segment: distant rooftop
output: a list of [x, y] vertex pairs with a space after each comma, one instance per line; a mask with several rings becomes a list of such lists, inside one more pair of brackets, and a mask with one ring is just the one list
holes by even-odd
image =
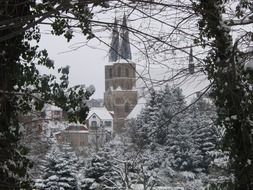
[[45, 104], [43, 108], [42, 107], [42, 111], [62, 111], [62, 109], [56, 106], [48, 104]]
[[68, 131], [88, 131], [88, 130], [87, 126], [86, 126], [82, 124], [70, 123], [68, 127], [65, 129]]
[[109, 120], [113, 119], [111, 115], [108, 110], [104, 107], [94, 107], [90, 108], [90, 109], [87, 119], [88, 119], [94, 114], [95, 114], [101, 119], [105, 120]]

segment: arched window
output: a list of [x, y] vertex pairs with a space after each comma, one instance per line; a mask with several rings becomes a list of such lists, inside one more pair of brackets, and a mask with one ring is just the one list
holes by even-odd
[[121, 67], [118, 67], [118, 75], [120, 78], [121, 74]]
[[130, 106], [128, 102], [125, 104], [125, 111], [127, 114], [130, 110]]
[[112, 78], [112, 68], [109, 68], [109, 78]]
[[123, 99], [118, 97], [115, 99], [115, 103], [118, 104], [123, 104]]
[[127, 87], [126, 85], [127, 89], [131, 89], [131, 83], [129, 83], [131, 82], [127, 83]]
[[125, 73], [126, 77], [129, 77], [129, 71], [127, 67], [125, 70]]

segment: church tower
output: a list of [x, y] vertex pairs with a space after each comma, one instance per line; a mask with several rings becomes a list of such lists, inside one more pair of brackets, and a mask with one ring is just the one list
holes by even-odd
[[109, 64], [105, 66], [105, 89], [104, 98], [105, 106], [108, 110], [113, 112], [114, 114], [113, 124], [115, 133], [120, 133], [125, 124], [125, 120], [129, 113], [130, 113], [137, 103], [136, 77], [136, 64], [132, 63], [132, 58], [129, 39], [126, 16], [124, 15], [122, 24], [118, 32], [117, 20], [115, 18], [114, 27], [112, 33], [112, 38], [110, 46], [109, 55]]

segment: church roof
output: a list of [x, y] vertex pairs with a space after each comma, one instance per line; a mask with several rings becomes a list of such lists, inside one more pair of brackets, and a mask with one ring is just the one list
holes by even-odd
[[135, 107], [133, 109], [128, 115], [126, 118], [127, 120], [132, 119], [136, 119], [137, 117], [141, 112], [143, 108], [144, 108], [146, 103], [146, 99], [144, 97], [140, 97], [142, 98], [139, 98], [137, 103]]

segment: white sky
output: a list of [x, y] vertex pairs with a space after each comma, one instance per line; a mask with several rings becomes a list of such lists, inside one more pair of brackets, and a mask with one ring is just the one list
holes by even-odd
[[[63, 37], [55, 36], [48, 34], [43, 34], [41, 39], [40, 46], [41, 49], [45, 48], [48, 50], [49, 56], [54, 61], [55, 65], [55, 70], [52, 74], [56, 74], [57, 68], [68, 65], [70, 66], [70, 72], [69, 76], [70, 86], [81, 84], [85, 84], [87, 86], [91, 85], [91, 84], [95, 86], [96, 90], [94, 94], [91, 98], [103, 98], [104, 88], [104, 67], [108, 62], [108, 48], [104, 44], [100, 44], [96, 39], [91, 40], [88, 44], [88, 46], [84, 46], [77, 49], [73, 51], [70, 51], [72, 47], [78, 43], [82, 43], [86, 41], [85, 37], [78, 36], [68, 43]], [[186, 96], [204, 88], [208, 83], [202, 78], [195, 78], [190, 76], [186, 83], [180, 86], [183, 90]], [[156, 75], [158, 79], [164, 78], [159, 74], [167, 72], [166, 70], [159, 68], [161, 69], [154, 69]], [[109, 36], [108, 37], [108, 41], [110, 41]]]
[[[55, 66], [55, 70], [52, 74], [57, 74], [57, 68], [69, 65], [70, 67], [70, 72], [69, 76], [70, 86], [81, 84], [85, 84], [87, 86], [91, 85], [91, 84], [95, 86], [96, 90], [94, 94], [91, 98], [103, 98], [104, 88], [104, 66], [108, 64], [108, 53], [109, 47], [95, 39], [92, 39], [87, 45], [83, 44], [86, 42], [86, 38], [80, 34], [74, 33], [74, 38], [68, 43], [65, 38], [61, 36], [53, 36], [50, 32], [50, 28], [42, 26], [41, 30], [42, 34], [40, 44], [40, 49], [48, 49], [49, 57], [54, 60]], [[188, 82], [179, 86], [183, 89], [185, 95], [187, 96], [192, 93], [201, 90], [208, 84], [206, 80], [201, 79], [190, 76], [187, 80]], [[153, 77], [159, 79], [163, 79], [166, 73], [167, 78], [172, 72], [168, 73], [168, 68], [164, 67], [157, 66], [153, 71]], [[145, 66], [145, 60], [136, 54], [137, 50], [131, 45], [132, 54], [134, 62], [137, 64]], [[109, 45], [110, 41], [110, 33], [103, 32], [99, 34]], [[84, 45], [76, 50], [71, 51], [71, 49], [80, 45]], [[172, 64], [174, 60], [166, 60], [165, 63], [168, 64]], [[139, 69], [139, 73], [142, 73], [143, 68]], [[177, 67], [181, 65], [177, 65]]]
[[[40, 46], [41, 49], [45, 48], [48, 50], [49, 56], [55, 63], [56, 69], [62, 66], [70, 65], [69, 81], [71, 86], [79, 84], [84, 84], [87, 86], [93, 84], [96, 89], [95, 94], [90, 98], [103, 98], [104, 88], [104, 67], [108, 62], [108, 47], [105, 45], [100, 43], [95, 39], [91, 40], [88, 46], [84, 46], [74, 51], [64, 53], [62, 52], [70, 51], [73, 46], [78, 43], [84, 43], [87, 39], [81, 35], [76, 36], [69, 44], [63, 37], [54, 36], [50, 34], [43, 34], [41, 39]], [[131, 25], [135, 26], [134, 28], [141, 30], [146, 30], [147, 34], [151, 30], [155, 33], [160, 34], [162, 36], [172, 29], [169, 25], [177, 23], [177, 19], [180, 19], [180, 14], [185, 14], [184, 12], [180, 13], [177, 9], [174, 11], [175, 15], [171, 14], [162, 17], [168, 25], [161, 23], [157, 23], [153, 19], [151, 23], [149, 18], [138, 20], [142, 15], [141, 11], [134, 11], [126, 9], [119, 9], [99, 14], [95, 14], [95, 20], [113, 22], [116, 15], [118, 19], [122, 18], [123, 13], [131, 13], [130, 17], [132, 20], [128, 24], [131, 28]], [[172, 73], [167, 71], [172, 68], [186, 68], [188, 63], [186, 59], [184, 59], [187, 55], [177, 50], [174, 51], [170, 50], [169, 46], [165, 46], [160, 48], [167, 51], [159, 54], [154, 53], [155, 57], [159, 57], [157, 60], [166, 66], [163, 69], [157, 68], [152, 71], [156, 76], [153, 78], [163, 79], [166, 74], [167, 77]], [[197, 78], [193, 76], [189, 76], [186, 83], [181, 84], [180, 86], [183, 90], [185, 95], [187, 96], [197, 91], [202, 90], [208, 85], [208, 81], [203, 77]], [[192, 36], [185, 37], [185, 33], [180, 32], [170, 36], [171, 43], [175, 45], [181, 45], [177, 47], [189, 46], [193, 43], [191, 37]], [[145, 58], [136, 54], [139, 44], [134, 43], [137, 47], [130, 46], [133, 53], [133, 60], [137, 65], [141, 64], [145, 66]], [[189, 23], [182, 23], [184, 26], [184, 31], [191, 33], [197, 32], [196, 19], [191, 19]], [[110, 43], [110, 33], [101, 32], [103, 39], [108, 43]], [[183, 59], [173, 60], [173, 54], [176, 53], [178, 58], [182, 55]], [[206, 54], [201, 51], [197, 54], [200, 57]], [[42, 33], [47, 32], [49, 33], [49, 30], [42, 29]], [[251, 31], [252, 27], [249, 27], [249, 31]], [[173, 7], [170, 11], [173, 13]], [[238, 31], [236, 30], [232, 32], [240, 32]], [[196, 53], [196, 48], [193, 54]], [[189, 49], [184, 50], [189, 52]]]
[[[94, 39], [88, 44], [93, 46], [84, 46], [73, 51], [70, 51], [72, 47], [78, 43], [83, 43], [86, 41], [85, 37], [76, 34], [72, 41], [68, 42], [62, 37], [58, 36], [54, 36], [50, 34], [42, 34], [40, 45], [40, 49], [48, 49], [49, 57], [54, 60], [55, 66], [55, 75], [57, 68], [68, 65], [70, 66], [70, 72], [69, 76], [70, 86], [81, 84], [88, 86], [92, 84], [95, 86], [96, 90], [92, 98], [103, 98], [104, 86], [104, 67], [107, 63], [108, 58], [107, 55], [107, 47]], [[49, 32], [45, 29], [41, 29], [42, 33]]]

